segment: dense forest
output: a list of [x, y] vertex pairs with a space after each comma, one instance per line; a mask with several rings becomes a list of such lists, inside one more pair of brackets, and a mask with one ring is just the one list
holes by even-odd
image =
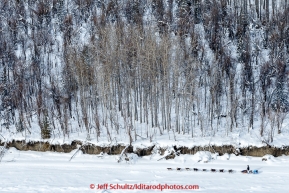
[[251, 129], [258, 131], [258, 135], [268, 143], [272, 142], [275, 135], [282, 133], [282, 125], [289, 111], [288, 92], [289, 20], [287, 0], [127, 0], [0, 0], [0, 132], [21, 133], [28, 135], [36, 131], [42, 139], [50, 138], [54, 135], [69, 137], [72, 132], [87, 133], [87, 139], [92, 138], [98, 139], [101, 135], [107, 136], [107, 141], [113, 141], [115, 137], [121, 133], [126, 135], [131, 143], [140, 138], [150, 138], [171, 132], [175, 135], [182, 134], [191, 137], [213, 136], [220, 131], [228, 135], [238, 129], [248, 133]]

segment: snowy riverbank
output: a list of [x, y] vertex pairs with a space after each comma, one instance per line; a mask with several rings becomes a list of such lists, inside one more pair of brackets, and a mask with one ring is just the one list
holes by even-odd
[[[227, 155], [221, 156], [217, 156], [208, 163], [202, 161], [198, 162], [200, 157], [205, 158], [200, 153], [193, 155], [181, 155], [171, 160], [158, 160], [162, 157], [156, 154], [140, 158], [136, 157], [130, 163], [122, 162], [117, 164], [118, 155], [91, 155], [83, 154], [79, 151], [73, 159], [69, 162], [69, 160], [76, 150], [69, 153], [39, 152], [29, 151], [19, 151], [11, 147], [0, 163], [0, 180], [1, 178], [0, 192], [28, 192], [78, 192], [86, 192], [90, 193], [95, 192], [110, 193], [133, 192], [161, 192], [158, 190], [106, 190], [90, 189], [90, 185], [93, 184], [97, 187], [98, 184], [125, 184], [132, 185], [136, 184], [155, 185], [159, 184], [178, 185], [198, 185], [200, 190], [182, 190], [181, 192], [211, 192], [217, 193], [222, 192], [273, 192], [284, 193], [288, 191], [288, 185], [287, 180], [289, 176], [289, 156], [283, 156], [275, 158], [271, 157], [267, 161], [263, 161], [258, 157]], [[184, 168], [215, 169], [225, 169], [225, 173], [197, 172], [184, 170]], [[240, 171], [246, 168], [247, 164], [252, 169], [259, 169], [259, 175], [247, 174], [241, 174]], [[163, 190], [163, 192], [180, 192], [179, 190]], [[232, 168], [235, 172], [231, 174], [227, 172]], [[172, 172], [167, 170], [168, 167], [173, 168]], [[177, 167], [182, 168], [181, 172], [176, 170]]]

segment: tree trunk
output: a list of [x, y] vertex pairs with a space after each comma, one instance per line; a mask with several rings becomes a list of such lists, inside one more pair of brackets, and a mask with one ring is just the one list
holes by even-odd
[[[257, 18], [260, 18], [259, 7], [259, 0], [255, 0], [255, 4], [257, 16]], [[275, 0], [271, 0], [273, 1]]]

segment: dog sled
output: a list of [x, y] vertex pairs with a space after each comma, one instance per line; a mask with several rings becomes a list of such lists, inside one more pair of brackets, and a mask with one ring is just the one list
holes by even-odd
[[242, 170], [241, 173], [246, 174], [258, 174], [258, 170], [248, 170], [250, 171], [246, 170]]

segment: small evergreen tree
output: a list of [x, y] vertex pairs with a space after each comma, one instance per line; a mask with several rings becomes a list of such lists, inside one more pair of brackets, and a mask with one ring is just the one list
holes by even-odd
[[25, 128], [24, 127], [23, 123], [21, 119], [19, 119], [19, 121], [16, 125], [16, 131], [19, 132], [23, 132]]
[[49, 139], [51, 136], [51, 130], [50, 125], [48, 120], [48, 116], [46, 115], [45, 114], [44, 119], [41, 125], [41, 138], [44, 139]]

